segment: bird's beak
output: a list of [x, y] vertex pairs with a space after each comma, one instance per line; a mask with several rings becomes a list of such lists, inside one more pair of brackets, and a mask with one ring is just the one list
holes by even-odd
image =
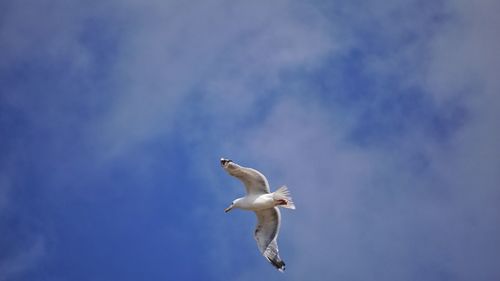
[[232, 210], [233, 209], [233, 205], [231, 205], [223, 211], [226, 213]]

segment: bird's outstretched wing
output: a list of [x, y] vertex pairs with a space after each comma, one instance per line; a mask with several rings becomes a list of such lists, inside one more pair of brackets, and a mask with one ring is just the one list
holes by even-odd
[[221, 163], [222, 167], [232, 176], [237, 178], [243, 182], [246, 188], [247, 194], [261, 194], [270, 193], [269, 185], [267, 180], [265, 176], [258, 171], [254, 169], [241, 166], [235, 163], [230, 160], [222, 158]]
[[275, 207], [258, 211], [255, 211], [258, 222], [254, 234], [259, 250], [268, 261], [282, 273], [285, 269], [285, 264], [283, 260], [279, 257], [279, 252], [277, 242], [277, 238], [279, 230], [280, 224], [280, 213], [279, 208]]

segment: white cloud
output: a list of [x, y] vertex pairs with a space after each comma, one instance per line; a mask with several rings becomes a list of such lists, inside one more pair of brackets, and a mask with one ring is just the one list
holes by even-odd
[[[314, 278], [408, 280], [422, 277], [467, 280], [477, 278], [490, 281], [500, 275], [492, 261], [498, 259], [498, 241], [500, 229], [494, 226], [500, 212], [498, 205], [500, 176], [499, 133], [497, 129], [499, 86], [496, 77], [499, 72], [496, 23], [491, 1], [478, 3], [447, 3], [442, 12], [446, 16], [437, 23], [430, 22], [423, 29], [418, 21], [406, 21], [397, 14], [408, 10], [397, 3], [377, 6], [379, 10], [367, 12], [368, 18], [354, 19], [353, 31], [359, 28], [373, 31], [371, 24], [384, 27], [382, 37], [392, 38], [386, 43], [392, 48], [402, 47], [395, 52], [370, 54], [364, 63], [375, 78], [386, 79], [400, 77], [404, 80], [393, 81], [395, 92], [380, 93], [389, 96], [398, 95], [413, 87], [424, 90], [421, 94], [431, 97], [428, 110], [439, 110], [435, 114], [443, 117], [451, 106], [465, 107], [465, 118], [444, 140], [437, 140], [419, 124], [397, 136], [390, 146], [360, 146], [349, 143], [347, 137], [355, 124], [338, 122], [337, 113], [356, 114], [364, 108], [338, 109], [333, 105], [325, 105], [294, 97], [279, 101], [261, 125], [252, 128], [228, 145], [229, 152], [239, 147], [241, 159], [248, 159], [269, 175], [272, 185], [288, 184], [297, 203], [297, 212], [285, 212], [281, 241], [283, 256], [289, 265], [288, 273], [294, 281]], [[405, 36], [405, 31], [417, 32], [416, 40], [401, 44], [398, 39]], [[241, 276], [241, 280], [254, 279], [258, 274], [250, 270]], [[401, 26], [392, 26], [395, 18], [404, 20]], [[408, 18], [416, 19], [411, 12]]]
[[473, 4], [466, 1], [458, 1], [448, 2], [446, 8], [450, 15], [447, 22], [441, 27], [440, 31], [431, 43], [431, 51], [429, 72], [427, 85], [430, 92], [439, 100], [467, 95], [466, 99], [469, 103], [475, 99], [492, 98], [494, 90], [499, 88], [497, 74], [500, 70], [499, 46], [500, 46], [499, 32], [497, 28], [500, 22], [494, 11], [500, 6], [496, 1], [484, 0]]
[[257, 100], [267, 94], [267, 90], [281, 83], [279, 75], [283, 70], [303, 67], [308, 68], [320, 63], [320, 58], [336, 49], [323, 26], [322, 17], [314, 17], [306, 21], [300, 18], [304, 13], [315, 16], [314, 10], [305, 5], [297, 6], [285, 1], [262, 4], [254, 2], [239, 5], [215, 1], [192, 5], [156, 3], [134, 8], [130, 15], [134, 21], [134, 28], [127, 32], [120, 45], [113, 76], [118, 86], [116, 101], [98, 125], [96, 134], [102, 135], [103, 142], [114, 148], [136, 144], [161, 135], [169, 134], [171, 129], [186, 116], [196, 115], [183, 102], [190, 99], [202, 99], [205, 103], [202, 109], [212, 116], [220, 117], [224, 111], [243, 114], [253, 109]]
[[[2, 26], [0, 29], [0, 47], [2, 51], [0, 54], [0, 69], [7, 68], [12, 65], [21, 62], [39, 62], [50, 60], [54, 63], [58, 62], [62, 62], [66, 63], [70, 66], [78, 69], [87, 67], [89, 58], [85, 49], [80, 45], [78, 35], [82, 30], [84, 18], [80, 10], [81, 6], [62, 1], [58, 2], [50, 1], [18, 1], [4, 5], [5, 10], [2, 14]], [[44, 20], [39, 19], [43, 16]]]

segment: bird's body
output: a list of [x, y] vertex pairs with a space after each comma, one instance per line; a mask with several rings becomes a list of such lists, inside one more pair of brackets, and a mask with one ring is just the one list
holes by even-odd
[[239, 179], [244, 183], [247, 193], [245, 197], [239, 198], [233, 201], [231, 205], [225, 209], [226, 213], [234, 208], [255, 211], [258, 222], [254, 234], [259, 250], [268, 260], [274, 266], [282, 272], [285, 268], [285, 264], [279, 256], [277, 240], [280, 225], [281, 215], [278, 207], [282, 207], [292, 209], [296, 209], [288, 190], [284, 185], [271, 194], [268, 182], [264, 175], [254, 169], [243, 167], [230, 160], [221, 158], [221, 166], [231, 175]]
[[268, 193], [266, 194], [254, 194], [250, 195], [240, 198], [237, 199], [237, 207], [245, 210], [258, 211], [260, 210], [272, 208], [276, 206], [274, 198], [272, 193]]

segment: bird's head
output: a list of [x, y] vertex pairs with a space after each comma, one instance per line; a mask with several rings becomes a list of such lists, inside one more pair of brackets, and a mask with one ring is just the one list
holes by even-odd
[[230, 211], [234, 208], [239, 208], [239, 202], [241, 199], [242, 198], [237, 198], [239, 199], [236, 199], [224, 210], [226, 213]]

